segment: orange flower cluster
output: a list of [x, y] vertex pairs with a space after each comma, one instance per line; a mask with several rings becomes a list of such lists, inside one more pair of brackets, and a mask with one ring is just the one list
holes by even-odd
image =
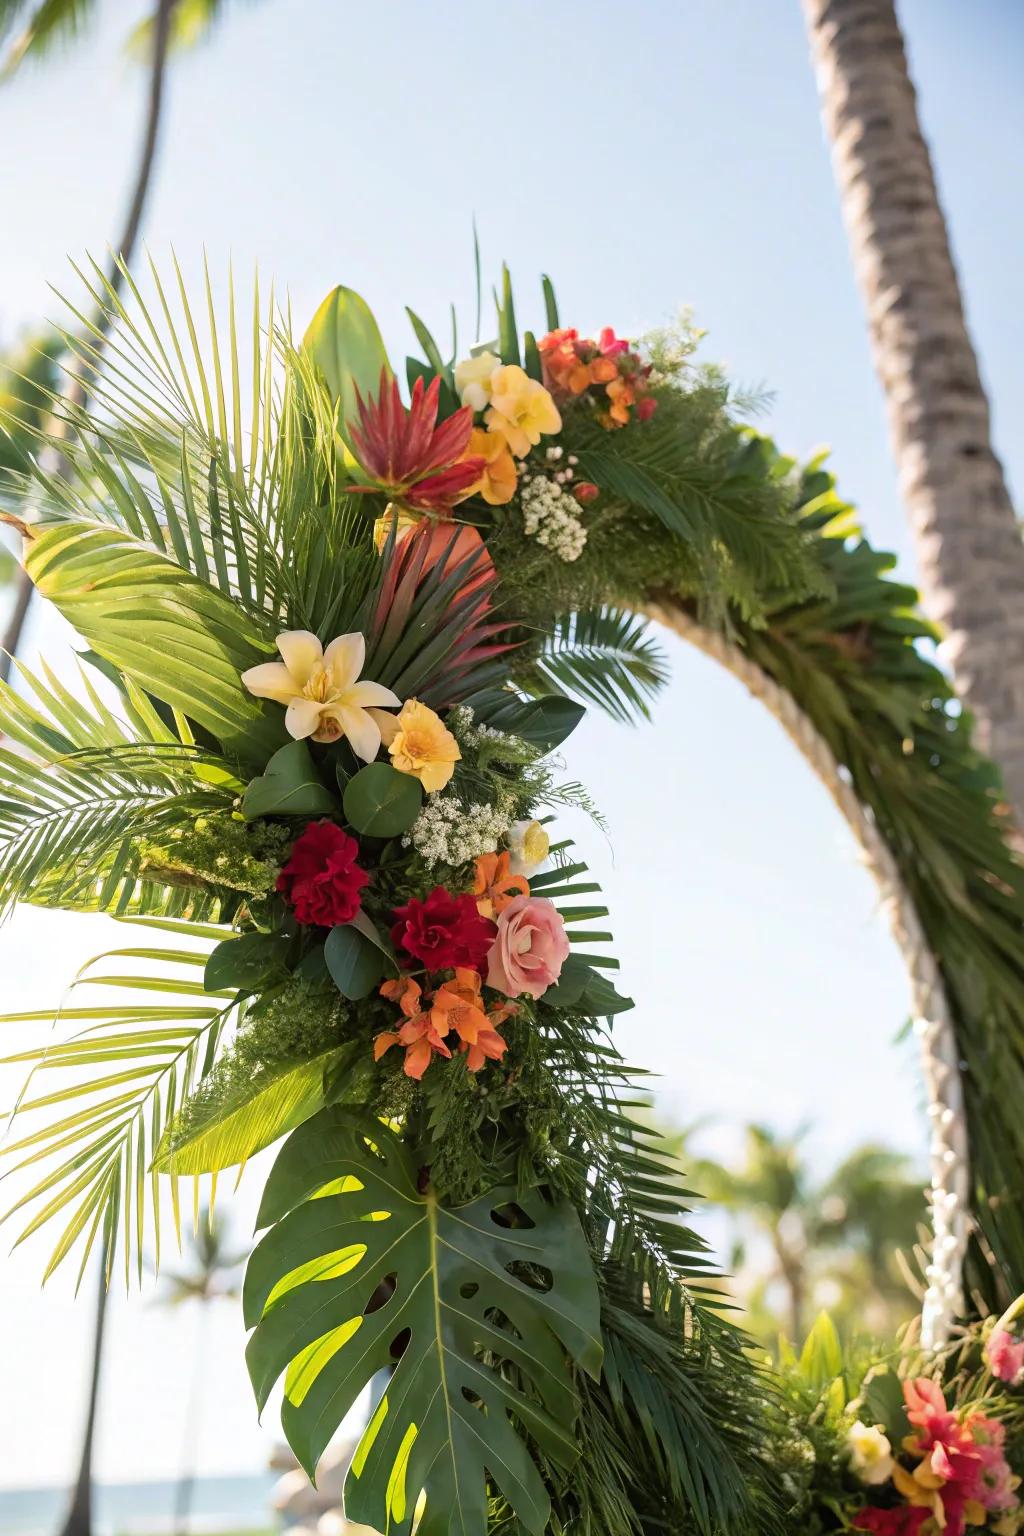
[[650, 368], [624, 339], [617, 337], [611, 328], [605, 327], [596, 340], [580, 338], [576, 329], [559, 329], [548, 333], [538, 343], [543, 365], [545, 381], [554, 395], [578, 397], [595, 390], [603, 408], [598, 410], [598, 421], [609, 431], [628, 424], [633, 412], [639, 421], [647, 421], [657, 408], [657, 400], [649, 392]]
[[406, 1019], [397, 1032], [387, 1031], [378, 1036], [374, 1043], [374, 1059], [379, 1060], [394, 1044], [405, 1047], [404, 1073], [413, 1079], [420, 1080], [435, 1054], [450, 1060], [452, 1053], [448, 1040], [456, 1036], [458, 1050], [467, 1056], [466, 1066], [470, 1072], [479, 1072], [487, 1059], [499, 1060], [503, 1055], [508, 1045], [497, 1029], [518, 1010], [509, 1002], [487, 1011], [482, 996], [482, 979], [475, 969], [457, 967], [452, 978], [426, 993], [414, 978], [406, 976], [382, 983], [380, 994], [398, 1004]]

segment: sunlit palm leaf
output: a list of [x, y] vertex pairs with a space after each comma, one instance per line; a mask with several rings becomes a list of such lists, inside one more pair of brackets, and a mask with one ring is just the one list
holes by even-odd
[[[34, 1023], [51, 1026], [55, 1037], [32, 1049], [2, 1058], [2, 1064], [30, 1063], [32, 1072], [12, 1113], [12, 1127], [2, 1154], [12, 1161], [4, 1177], [16, 1177], [20, 1191], [1, 1219], [31, 1212], [17, 1234], [18, 1244], [58, 1217], [64, 1224], [46, 1270], [47, 1278], [80, 1242], [80, 1276], [99, 1231], [120, 1232], [127, 1280], [133, 1266], [141, 1278], [142, 1246], [147, 1232], [160, 1241], [160, 1188], [149, 1166], [166, 1126], [215, 1062], [219, 1040], [235, 1006], [231, 994], [206, 994], [201, 978], [211, 947], [230, 931], [216, 926], [162, 923], [175, 934], [176, 945], [114, 951], [93, 960], [80, 974], [75, 987], [98, 986], [127, 994], [124, 1002], [69, 1006], [58, 1011], [0, 1014], [0, 1025]], [[98, 974], [99, 962], [129, 960], [156, 966], [155, 974]], [[177, 1179], [167, 1185], [178, 1222]], [[64, 1025], [84, 1026], [66, 1035]]]

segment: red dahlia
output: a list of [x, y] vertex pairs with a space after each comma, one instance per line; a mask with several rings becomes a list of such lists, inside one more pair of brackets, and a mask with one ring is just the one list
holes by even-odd
[[497, 931], [495, 923], [479, 915], [475, 896], [466, 893], [453, 895], [438, 885], [423, 902], [413, 897], [403, 906], [393, 911], [392, 941], [432, 971], [458, 967], [474, 968], [482, 971]]
[[355, 863], [359, 851], [357, 842], [332, 822], [323, 820], [310, 823], [296, 841], [277, 881], [277, 889], [293, 909], [300, 923], [314, 926], [331, 927], [351, 921], [360, 908], [360, 891], [368, 882], [369, 874]]

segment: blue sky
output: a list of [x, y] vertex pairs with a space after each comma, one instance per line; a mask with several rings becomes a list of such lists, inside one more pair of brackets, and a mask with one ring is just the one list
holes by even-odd
[[[817, 106], [797, 0], [649, 0], [641, 6], [574, 0], [496, 8], [397, 0], [370, 8], [307, 0], [237, 4], [209, 47], [176, 63], [147, 239], [161, 262], [172, 242], [193, 281], [206, 247], [213, 272], [260, 270], [287, 287], [299, 323], [338, 280], [365, 293], [398, 355], [409, 347], [403, 304], [441, 331], [453, 298], [469, 335], [473, 301], [471, 222], [475, 212], [487, 268], [509, 260], [526, 320], [543, 270], [554, 277], [566, 323], [637, 333], [690, 303], [709, 334], [704, 351], [744, 385], [773, 391], [765, 421], [787, 449], [804, 455], [824, 443], [872, 538], [914, 571]], [[908, 986], [849, 837], [825, 794], [771, 720], [707, 660], [669, 640], [673, 677], [653, 725], [633, 732], [589, 718], [567, 748], [567, 775], [585, 780], [611, 823], [611, 842], [575, 826], [606, 886], [626, 987], [640, 1004], [617, 1031], [629, 1058], [660, 1073], [663, 1111], [683, 1121], [710, 1116], [709, 1144], [728, 1148], [743, 1120], [756, 1115], [784, 1129], [812, 1121], [811, 1151], [821, 1166], [861, 1138], [877, 1135], [919, 1153], [925, 1140], [913, 1054], [890, 1045], [908, 1010]], [[1024, 13], [1008, 0], [976, 0], [968, 17], [956, 0], [903, 0], [902, 13], [995, 417], [997, 444], [1018, 487], [1024, 480], [1024, 451], [1014, 430], [1024, 399], [1016, 254], [1022, 243]], [[97, 33], [71, 58], [25, 74], [0, 95], [5, 160], [0, 257], [0, 335], [7, 340], [53, 306], [46, 284], [70, 287], [66, 254], [101, 253], [119, 227], [139, 119], [142, 80], [118, 49], [138, 7], [107, 0]], [[43, 1252], [32, 1245], [5, 1263], [0, 1346], [8, 1386], [0, 1399], [0, 1485], [59, 1481], [71, 1467], [90, 1317], [59, 1280], [38, 1295]], [[98, 1459], [104, 1477], [173, 1475], [177, 1465], [193, 1320], [156, 1314], [145, 1299], [116, 1304]], [[43, 1006], [110, 937], [108, 924], [28, 911], [0, 931], [5, 1006]], [[242, 1364], [241, 1318], [227, 1307], [212, 1334], [207, 1469], [260, 1467], [275, 1427], [258, 1430]], [[239, 1228], [251, 1222], [260, 1173], [250, 1170], [237, 1205]], [[40, 620], [28, 646], [66, 647], [60, 626]]]

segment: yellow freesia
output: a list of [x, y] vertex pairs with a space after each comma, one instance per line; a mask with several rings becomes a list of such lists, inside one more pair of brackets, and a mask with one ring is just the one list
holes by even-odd
[[890, 1442], [882, 1425], [868, 1426], [858, 1419], [847, 1431], [847, 1444], [851, 1468], [862, 1482], [872, 1486], [880, 1485], [891, 1478], [895, 1463]]
[[531, 447], [538, 444], [541, 436], [558, 432], [562, 425], [561, 416], [549, 391], [538, 381], [529, 377], [520, 366], [512, 364], [499, 367], [490, 380], [491, 404], [485, 418], [488, 431], [501, 434], [515, 457], [524, 458]]
[[396, 548], [413, 528], [421, 521], [421, 516], [413, 512], [399, 503], [389, 502], [383, 514], [374, 520], [373, 539], [375, 548], [378, 554], [383, 554], [391, 533], [392, 527], [396, 528], [395, 544]]
[[500, 435], [474, 427], [467, 450], [467, 456], [481, 456], [485, 461], [485, 466], [475, 492], [489, 505], [502, 505], [510, 501], [515, 494], [517, 486], [517, 473], [514, 460], [506, 442]]
[[365, 659], [365, 640], [360, 633], [347, 634], [332, 640], [325, 650], [317, 636], [307, 631], [286, 631], [277, 637], [277, 648], [283, 660], [258, 665], [241, 674], [244, 686], [256, 697], [271, 699], [286, 706], [285, 726], [292, 738], [328, 743], [347, 737], [356, 755], [368, 763], [374, 761], [382, 741], [382, 726], [393, 718], [380, 712], [380, 706], [400, 707], [401, 701], [390, 689], [373, 682], [359, 680]]
[[397, 730], [388, 747], [395, 770], [419, 779], [425, 791], [432, 793], [442, 789], [451, 779], [456, 761], [460, 760], [461, 753], [456, 739], [433, 710], [415, 699], [409, 699], [403, 706], [397, 720]]

